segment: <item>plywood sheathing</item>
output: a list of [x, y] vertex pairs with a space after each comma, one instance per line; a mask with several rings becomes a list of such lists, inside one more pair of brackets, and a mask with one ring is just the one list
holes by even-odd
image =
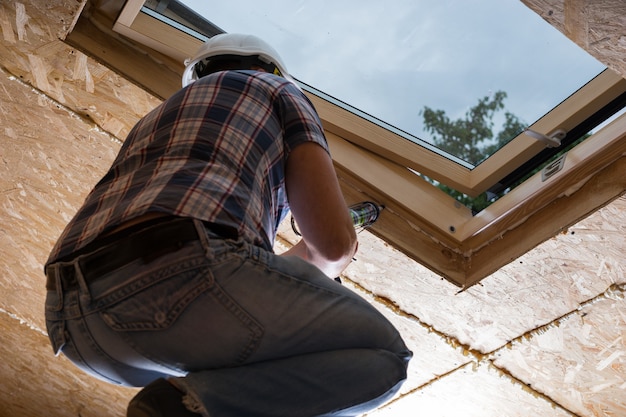
[[461, 292], [438, 276], [406, 258], [379, 240], [369, 239], [361, 241], [359, 249], [362, 254], [347, 270], [347, 276], [369, 291], [393, 302], [400, 310], [420, 318], [420, 320], [483, 354], [491, 352], [516, 337], [577, 309], [580, 304], [602, 293], [613, 284], [626, 285], [626, 264], [624, 260], [626, 245], [626, 198], [622, 197], [556, 237], [551, 239], [490, 276], [480, 285]]
[[2, 163], [0, 167], [0, 207], [3, 221], [0, 226], [0, 239], [3, 255], [0, 261], [4, 272], [0, 286], [2, 292], [1, 307], [10, 312], [20, 312], [20, 318], [40, 329], [44, 328], [41, 306], [45, 291], [43, 284], [42, 263], [59, 233], [81, 203], [93, 184], [104, 174], [120, 146], [117, 140], [49, 98], [4, 72], [0, 71], [0, 116], [3, 120], [0, 129], [2, 140]]
[[[626, 266], [622, 258], [626, 245], [623, 222], [611, 227], [613, 216], [626, 211], [626, 199], [621, 198], [568, 231], [524, 256], [517, 265], [512, 265], [486, 279], [482, 286], [460, 293], [445, 290], [446, 282], [434, 283], [437, 278], [419, 266], [402, 268], [402, 258], [391, 256], [380, 269], [362, 258], [353, 263], [351, 277], [377, 294], [388, 294], [396, 313], [432, 329], [471, 358], [474, 367], [463, 365], [405, 395], [373, 416], [405, 415], [405, 411], [419, 409], [431, 416], [497, 416], [559, 415], [592, 416], [621, 415], [626, 408], [626, 343], [624, 339], [626, 312]], [[381, 245], [374, 249], [378, 261], [390, 253]], [[397, 281], [409, 275], [413, 285]], [[364, 270], [379, 278], [364, 279]], [[550, 256], [550, 250], [561, 250], [557, 256]], [[389, 273], [394, 275], [393, 281], [385, 279]], [[614, 236], [616, 244], [607, 244]], [[513, 333], [519, 336], [507, 340]], [[363, 239], [360, 244], [373, 242]], [[473, 378], [481, 378], [474, 385]]]
[[424, 416], [433, 417], [479, 417], [492, 416], [521, 417], [539, 416], [546, 417], [575, 417], [574, 415], [552, 403], [549, 399], [523, 388], [520, 384], [513, 383], [511, 379], [489, 364], [468, 364], [447, 376], [424, 387], [413, 395], [403, 397], [382, 409], [367, 415], [369, 417]]
[[156, 106], [160, 101], [115, 73], [62, 42], [78, 14], [84, 6], [85, 1], [59, 0], [47, 1], [28, 0], [12, 2], [0, 2], [0, 27], [3, 45], [0, 49], [0, 65], [9, 73], [22, 80], [81, 115], [91, 119], [102, 129], [122, 138], [126, 135], [137, 119]]
[[601, 62], [626, 78], [626, 21], [626, 3], [622, 0], [520, 0], [526, 5], [554, 27]]
[[626, 416], [626, 313], [623, 288], [618, 290], [612, 288], [601, 296], [528, 339], [523, 339], [515, 343], [508, 349], [503, 349], [497, 356], [496, 365], [504, 368], [537, 390], [542, 392], [578, 415], [609, 416]]
[[0, 184], [0, 295], [0, 417], [108, 416], [121, 415], [133, 391], [102, 383], [80, 372], [65, 359], [54, 357], [46, 334], [43, 313], [45, 282], [42, 271], [44, 261], [55, 239], [94, 183], [109, 165], [120, 144], [109, 135], [36, 90], [0, 70], [0, 141], [1, 145]]
[[31, 328], [14, 316], [5, 314], [0, 309], [0, 333], [2, 337], [0, 345], [0, 379], [0, 417], [56, 417], [69, 416], [91, 417], [124, 416], [127, 402], [137, 389], [122, 389], [93, 378], [87, 377], [77, 368], [73, 366], [63, 357], [57, 358], [51, 357], [51, 352], [47, 336], [36, 329]]

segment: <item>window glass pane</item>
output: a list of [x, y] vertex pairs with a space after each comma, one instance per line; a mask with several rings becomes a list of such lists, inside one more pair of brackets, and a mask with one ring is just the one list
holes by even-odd
[[[226, 32], [250, 33], [262, 37], [278, 50], [295, 78], [404, 132], [408, 138], [417, 142], [421, 140], [450, 152], [470, 165], [475, 165], [556, 106], [604, 69], [601, 64], [517, 0], [395, 0], [384, 2], [367, 0], [317, 1], [297, 1], [279, 0], [268, 2], [241, 0], [220, 1], [180, 0], [184, 4]], [[471, 109], [478, 110], [477, 106], [488, 112], [485, 118], [489, 132], [482, 132], [475, 123], [463, 123]], [[452, 147], [446, 135], [456, 128], [464, 129], [467, 143]], [[506, 111], [514, 116], [512, 126], [498, 146], [493, 146], [506, 121]], [[163, 10], [178, 2], [151, 0], [145, 6]], [[493, 114], [489, 113], [489, 106], [495, 106]]]

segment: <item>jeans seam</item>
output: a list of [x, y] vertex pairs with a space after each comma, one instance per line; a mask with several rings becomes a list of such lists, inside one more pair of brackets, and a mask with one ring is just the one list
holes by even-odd
[[214, 285], [209, 291], [215, 299], [247, 328], [249, 329], [250, 335], [246, 347], [242, 350], [238, 356], [238, 362], [243, 363], [257, 350], [264, 333], [263, 327], [216, 282]]
[[[106, 359], [110, 363], [120, 363], [110, 356], [100, 348], [100, 345], [94, 340], [93, 336], [85, 322], [84, 317], [79, 319], [75, 320], [78, 331], [84, 335], [83, 339], [88, 343], [90, 349], [92, 349], [97, 355]], [[116, 384], [120, 384], [121, 383], [103, 374], [96, 369], [92, 367], [79, 351], [72, 337], [67, 337], [71, 341], [72, 351], [79, 357], [81, 365], [89, 369], [94, 373], [109, 382]]]

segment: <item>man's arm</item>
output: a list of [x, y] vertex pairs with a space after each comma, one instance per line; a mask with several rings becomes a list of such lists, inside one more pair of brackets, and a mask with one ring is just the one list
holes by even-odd
[[303, 239], [282, 255], [294, 255], [302, 258], [316, 266], [330, 277], [337, 277], [350, 262], [357, 249], [357, 239], [350, 215], [339, 186], [331, 158], [321, 146], [311, 141], [300, 145], [292, 150], [288, 159], [285, 179], [288, 199], [292, 213]]

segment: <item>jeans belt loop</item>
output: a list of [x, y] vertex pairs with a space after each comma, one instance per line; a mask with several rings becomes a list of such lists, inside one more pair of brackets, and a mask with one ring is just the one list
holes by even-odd
[[77, 283], [81, 293], [87, 294], [91, 298], [89, 290], [88, 285], [82, 271], [81, 267], [80, 256], [73, 264], [73, 280]]
[[[49, 291], [56, 291], [57, 289], [64, 290], [64, 282], [67, 286], [67, 282], [71, 282], [71, 272], [69, 275], [67, 272], [69, 268], [67, 264], [61, 262], [53, 264], [47, 266], [45, 271], [46, 279], [46, 289]], [[73, 269], [73, 263], [72, 265], [72, 271]]]
[[[63, 291], [79, 288], [83, 291], [88, 291], [87, 285], [108, 272], [136, 259], [143, 259], [147, 261], [154, 256], [158, 256], [179, 249], [179, 245], [193, 240], [206, 238], [206, 232], [200, 233], [198, 229], [199, 222], [190, 218], [175, 218], [175, 220], [159, 223], [125, 236], [120, 237], [115, 246], [105, 246], [92, 252], [77, 256], [72, 263], [65, 263], [61, 262], [48, 266], [46, 273], [48, 290], [54, 290], [61, 286]], [[208, 229], [225, 238], [232, 239], [238, 239], [237, 230], [230, 227], [200, 222]], [[129, 250], [136, 253], [131, 254]], [[118, 255], [117, 251], [122, 251]]]
[[[76, 256], [72, 262], [61, 262], [48, 266], [46, 272], [48, 290], [54, 290], [61, 287], [63, 291], [79, 288], [83, 291], [88, 291], [88, 284], [114, 269], [118, 268], [129, 262], [139, 259], [149, 260], [180, 248], [180, 245], [196, 239], [203, 240], [207, 238], [206, 230], [212, 231], [215, 235], [228, 239], [238, 239], [238, 233], [235, 228], [181, 217], [171, 217], [175, 220], [164, 221], [161, 219], [159, 223], [150, 225], [145, 228], [120, 237], [115, 242], [115, 246], [111, 246], [114, 242], [109, 242], [104, 246], [91, 252]], [[198, 228], [203, 225], [201, 233]]]

